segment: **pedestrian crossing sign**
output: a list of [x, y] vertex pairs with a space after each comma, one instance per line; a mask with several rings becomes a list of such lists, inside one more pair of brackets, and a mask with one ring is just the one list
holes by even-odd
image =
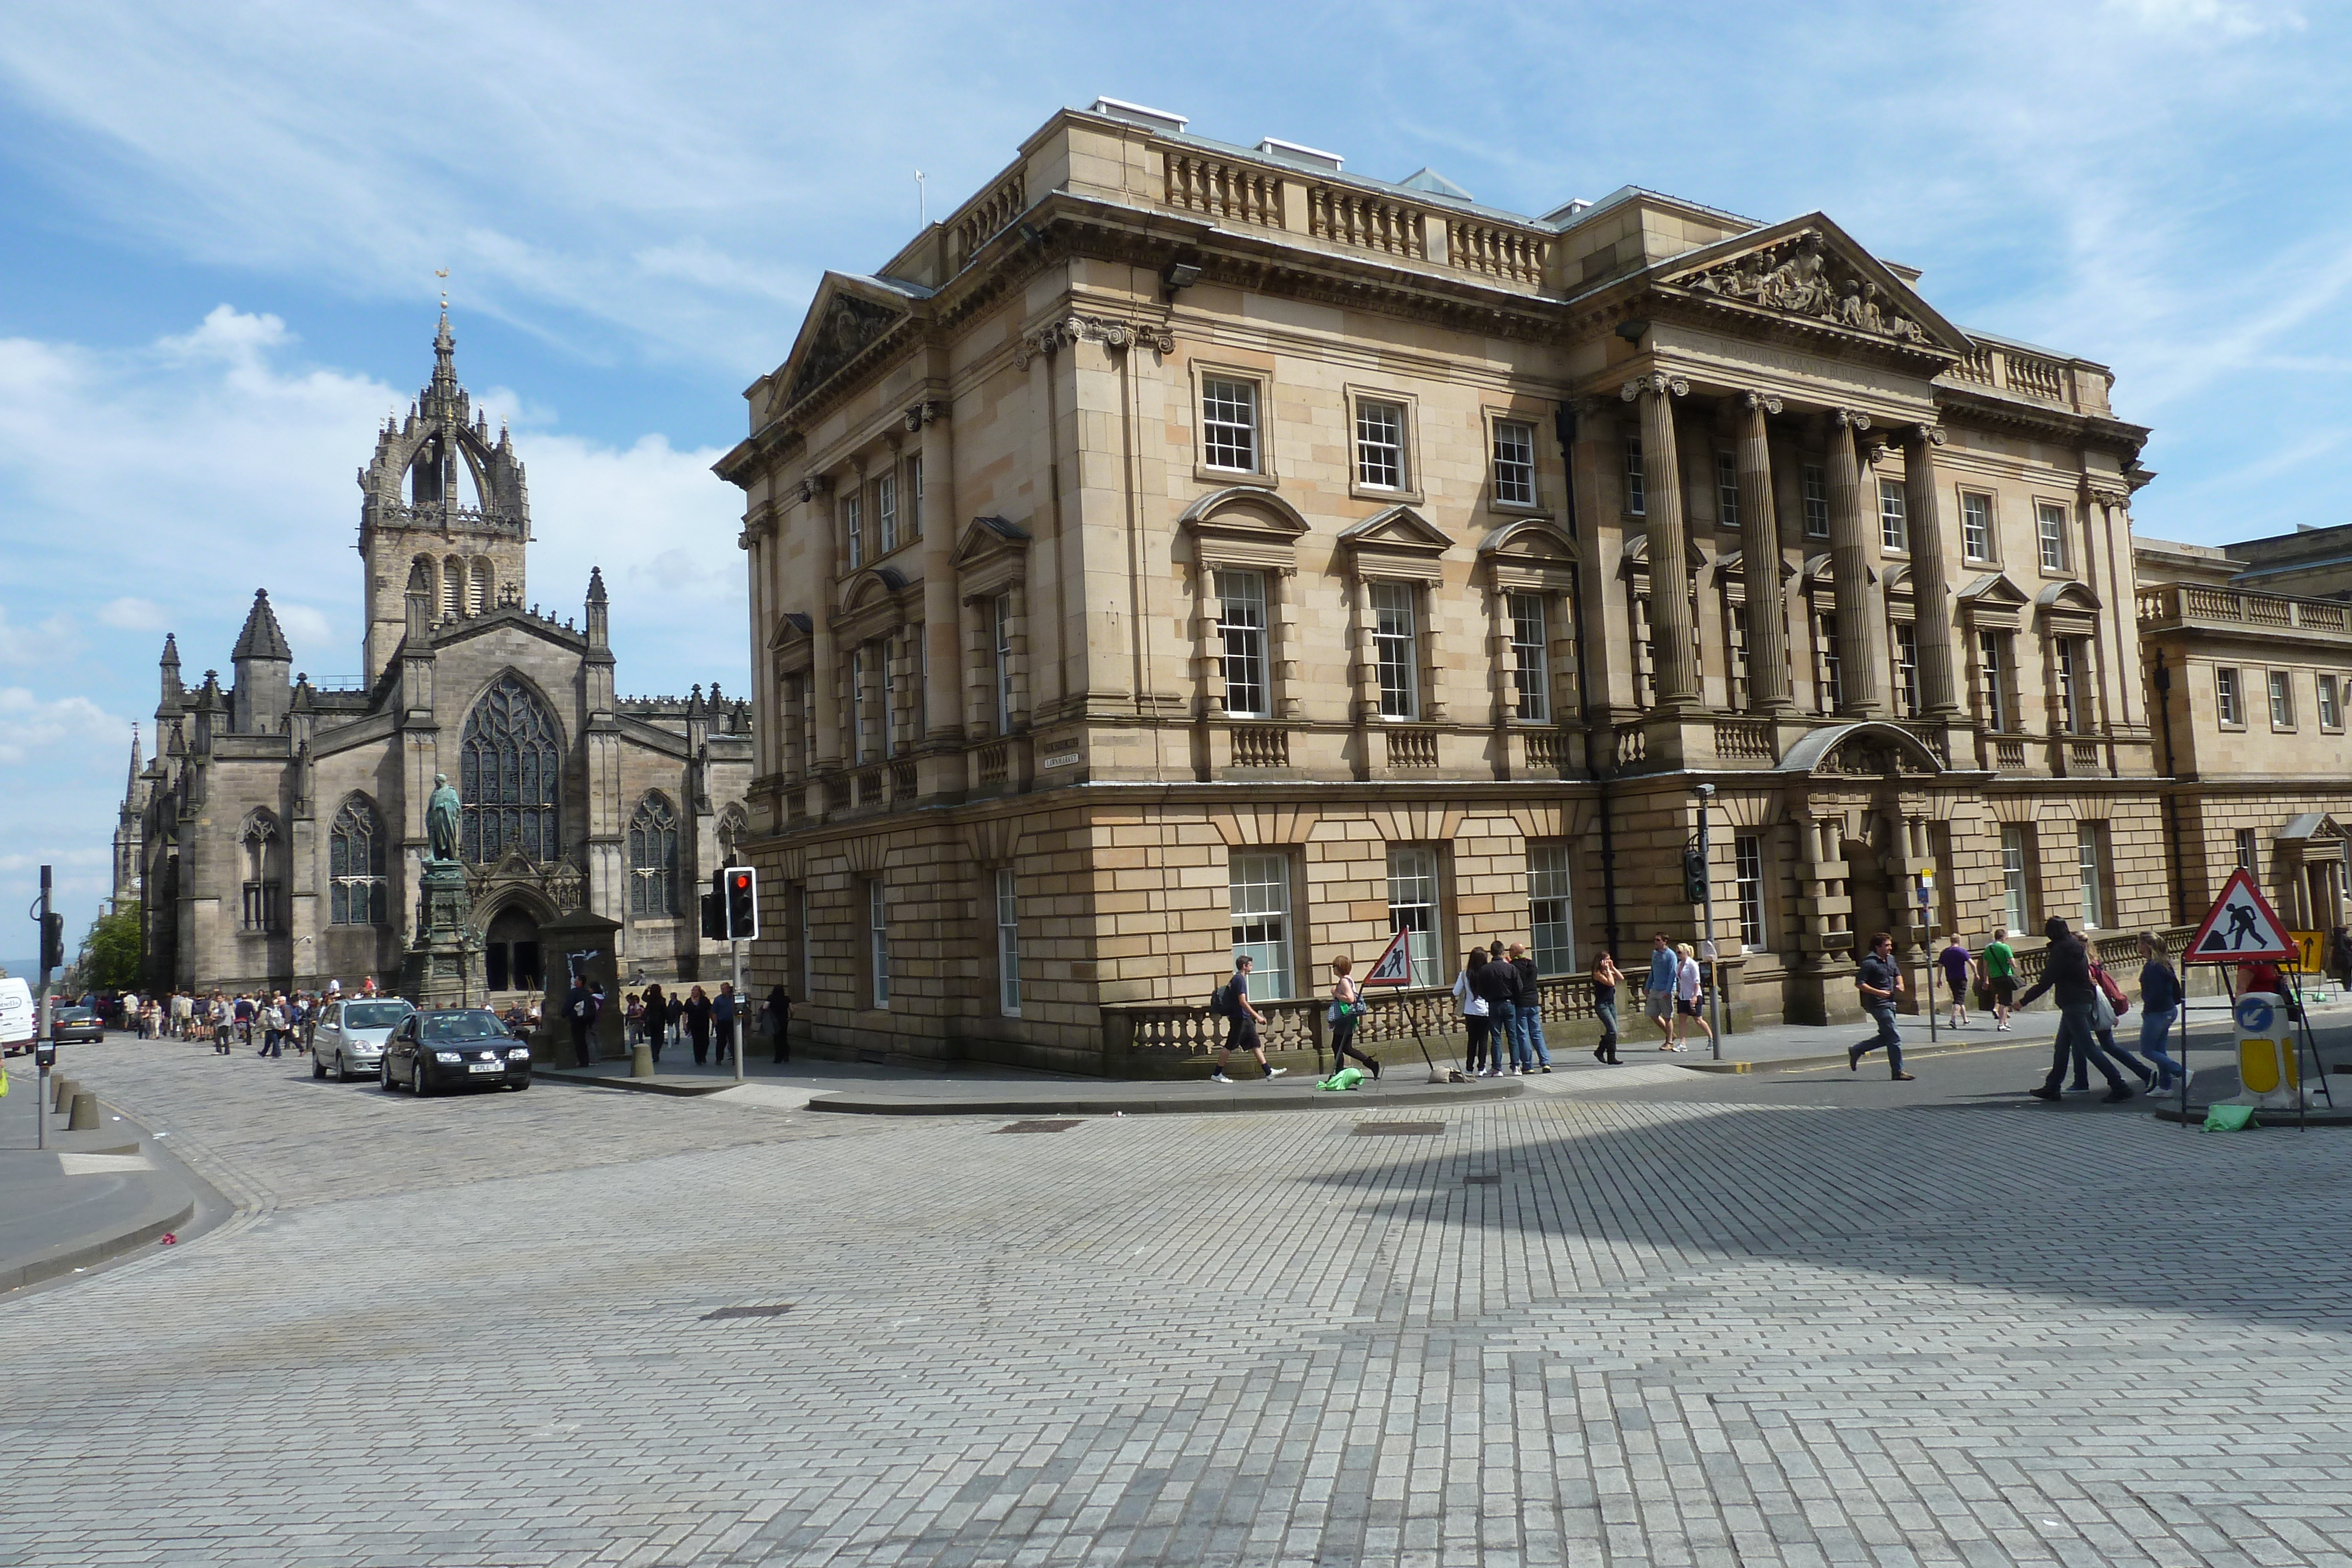
[[1383, 986], [1403, 987], [1411, 983], [1410, 957], [1406, 946], [1408, 931], [1401, 927], [1394, 932], [1390, 942], [1360, 982], [1362, 987]]
[[2188, 962], [2228, 963], [2249, 959], [2289, 960], [2300, 956], [2297, 946], [2245, 868], [2235, 870], [2219, 898], [2191, 938], [2183, 958]]

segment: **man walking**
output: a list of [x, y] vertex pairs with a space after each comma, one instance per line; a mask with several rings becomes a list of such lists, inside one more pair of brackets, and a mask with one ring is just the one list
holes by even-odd
[[1548, 1074], [1552, 1070], [1541, 1028], [1539, 977], [1538, 968], [1522, 944], [1512, 943], [1508, 950], [1510, 966], [1516, 976], [1516, 1025], [1519, 1035], [1514, 1053], [1516, 1064], [1525, 1072], [1538, 1069]]
[[2020, 997], [2017, 1007], [2026, 1007], [2045, 991], [2053, 990], [2062, 1018], [2053, 1044], [2053, 1065], [2042, 1084], [2030, 1092], [2037, 1098], [2052, 1102], [2062, 1099], [2062, 1085], [2071, 1057], [2078, 1051], [2096, 1064], [2110, 1087], [2105, 1101], [2118, 1103], [2133, 1097], [2114, 1063], [2098, 1046], [2095, 1037], [2095, 1013], [2097, 992], [2086, 950], [2079, 938], [2071, 934], [2063, 919], [2053, 916], [2044, 928], [2049, 940], [2042, 979]]
[[570, 1030], [576, 1064], [583, 1068], [592, 1065], [591, 1039], [597, 1014], [601, 1008], [601, 988], [593, 993], [575, 977], [565, 999], [565, 1015]]
[[1215, 1009], [1227, 1019], [1227, 1035], [1219, 1049], [1212, 1082], [1232, 1083], [1225, 1071], [1230, 1052], [1236, 1047], [1253, 1052], [1267, 1082], [1285, 1073], [1288, 1070], [1268, 1066], [1259, 1031], [1265, 1019], [1250, 1002], [1247, 984], [1255, 961], [1246, 954], [1236, 956], [1234, 973], [1220, 990]]
[[1664, 932], [1654, 933], [1652, 956], [1644, 989], [1648, 1017], [1662, 1030], [1662, 1042], [1659, 1051], [1675, 1051], [1684, 1049], [1676, 1039], [1675, 996], [1679, 963]]
[[1912, 1082], [1915, 1076], [1903, 1071], [1900, 1038], [1895, 1026], [1896, 999], [1904, 987], [1903, 977], [1892, 959], [1890, 936], [1882, 932], [1871, 937], [1868, 951], [1858, 966], [1856, 977], [1864, 1011], [1877, 1026], [1876, 1037], [1849, 1048], [1849, 1070], [1855, 1072], [1861, 1056], [1883, 1046], [1888, 1052], [1893, 1081]]
[[2015, 956], [2008, 940], [2007, 927], [1997, 927], [1982, 956], [1982, 964], [1992, 998], [1997, 1031], [2007, 1032], [2011, 1028], [2010, 1015], [2016, 988]]
[[736, 998], [731, 982], [722, 982], [719, 992], [713, 1004], [712, 1014], [716, 1061], [723, 1065], [731, 1063], [734, 1046], [734, 1030], [736, 1012]]

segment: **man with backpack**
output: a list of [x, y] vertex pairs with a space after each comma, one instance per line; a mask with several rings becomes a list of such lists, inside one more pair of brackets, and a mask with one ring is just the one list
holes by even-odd
[[585, 1069], [593, 1064], [592, 1036], [603, 1002], [601, 983], [592, 989], [576, 978], [565, 999], [565, 1015], [570, 1028], [577, 1065]]
[[1259, 1032], [1264, 1018], [1249, 1001], [1247, 981], [1253, 967], [1253, 959], [1246, 953], [1236, 956], [1234, 972], [1229, 981], [1217, 991], [1211, 1003], [1212, 1012], [1227, 1019], [1227, 1034], [1219, 1049], [1212, 1082], [1232, 1083], [1224, 1070], [1231, 1051], [1237, 1048], [1252, 1051], [1268, 1082], [1288, 1071], [1268, 1065]]

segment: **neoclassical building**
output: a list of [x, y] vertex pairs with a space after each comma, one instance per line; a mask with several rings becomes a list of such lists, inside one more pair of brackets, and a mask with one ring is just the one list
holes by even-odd
[[493, 434], [457, 380], [446, 313], [434, 340], [434, 373], [404, 420], [387, 421], [365, 468], [357, 546], [364, 569], [363, 684], [324, 689], [299, 672], [265, 590], [258, 592], [231, 655], [228, 685], [212, 669], [189, 687], [173, 636], [162, 653], [153, 758], [142, 767], [136, 740], [116, 841], [116, 897], [142, 899], [149, 985], [240, 989], [375, 978], [394, 987], [416, 924], [416, 878], [426, 851], [424, 811], [437, 774], [447, 774], [464, 800], [462, 844], [480, 980], [491, 996], [537, 990], [557, 956], [540, 950], [541, 922], [583, 908], [617, 921], [623, 975], [696, 976], [705, 959], [696, 896], [743, 832], [752, 747], [747, 705], [697, 687], [688, 698], [616, 698], [606, 587], [593, 570], [576, 622], [526, 601], [527, 552], [532, 528], [523, 466], [506, 431]]
[[[768, 873], [760, 982], [787, 984], [823, 1048], [1149, 1070], [1138, 1052], [1188, 1050], [1199, 1008], [1239, 950], [1256, 956], [1260, 994], [1311, 995], [1337, 954], [1363, 964], [1404, 928], [1417, 983], [1446, 985], [1470, 944], [1520, 939], [1556, 974], [1714, 923], [1744, 1015], [1816, 1021], [1851, 1013], [1856, 939], [1882, 928], [1921, 962], [1923, 883], [1938, 930], [2036, 925], [2046, 913], [2109, 931], [2169, 920], [2158, 769], [2134, 614], [2129, 507], [2147, 431], [2116, 416], [2104, 366], [1947, 319], [1909, 267], [1877, 256], [1819, 211], [1765, 224], [1633, 186], [1532, 217], [1487, 206], [1431, 170], [1381, 181], [1295, 143], [1234, 145], [1192, 134], [1182, 118], [1106, 100], [1051, 118], [979, 193], [872, 272], [827, 274], [788, 360], [748, 390], [751, 434], [718, 467], [741, 489], [756, 647], [750, 857]], [[1681, 857], [1700, 829], [1699, 784], [1711, 784], [1709, 910], [1685, 896]]]

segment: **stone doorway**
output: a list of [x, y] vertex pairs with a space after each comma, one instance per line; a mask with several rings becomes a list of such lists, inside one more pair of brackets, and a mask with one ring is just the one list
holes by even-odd
[[522, 992], [535, 993], [543, 989], [545, 975], [539, 924], [527, 910], [511, 904], [494, 916], [486, 934], [484, 952], [486, 989], [490, 993]]

